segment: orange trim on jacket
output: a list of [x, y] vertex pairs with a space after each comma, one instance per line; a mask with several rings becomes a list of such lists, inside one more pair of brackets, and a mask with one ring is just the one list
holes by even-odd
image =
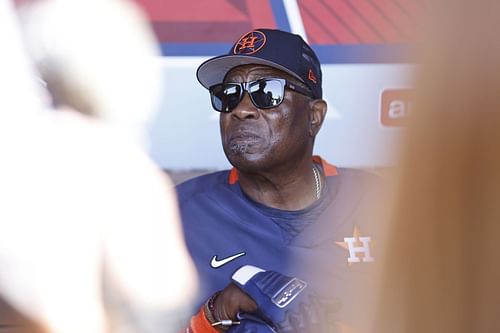
[[219, 333], [219, 331], [213, 327], [212, 328], [211, 324], [206, 317], [203, 305], [200, 310], [195, 316], [191, 317], [190, 323], [188, 328], [183, 332], [186, 333]]
[[[312, 158], [313, 162], [321, 165], [322, 168], [325, 175], [326, 176], [334, 176], [338, 175], [338, 172], [336, 167], [320, 157], [321, 156], [315, 155]], [[229, 184], [233, 185], [237, 183], [239, 179], [238, 173], [237, 169], [233, 167], [230, 171], [228, 179]]]

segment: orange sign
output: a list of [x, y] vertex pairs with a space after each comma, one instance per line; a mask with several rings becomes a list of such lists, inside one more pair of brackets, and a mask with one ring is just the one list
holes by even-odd
[[393, 127], [404, 126], [406, 120], [411, 113], [412, 105], [412, 89], [387, 89], [382, 92], [381, 96], [381, 100], [380, 121], [383, 126]]

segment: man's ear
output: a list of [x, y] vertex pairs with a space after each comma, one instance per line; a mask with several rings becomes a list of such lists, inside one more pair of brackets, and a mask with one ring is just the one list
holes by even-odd
[[311, 114], [310, 117], [310, 127], [309, 132], [310, 136], [315, 137], [319, 131], [326, 115], [327, 109], [327, 104], [325, 100], [321, 99], [311, 100], [310, 105]]

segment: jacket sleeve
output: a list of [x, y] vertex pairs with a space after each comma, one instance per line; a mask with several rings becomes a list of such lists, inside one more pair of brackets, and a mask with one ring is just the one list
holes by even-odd
[[198, 313], [191, 318], [189, 325], [184, 332], [185, 333], [218, 333], [220, 332], [213, 327], [212, 327], [210, 323], [205, 314], [204, 307], [203, 305], [198, 312]]

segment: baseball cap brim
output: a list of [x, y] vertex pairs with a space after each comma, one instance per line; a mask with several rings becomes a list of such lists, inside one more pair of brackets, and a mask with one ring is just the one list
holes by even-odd
[[199, 66], [196, 74], [197, 78], [201, 85], [208, 89], [213, 85], [218, 84], [223, 82], [224, 78], [229, 71], [235, 67], [242, 65], [253, 64], [269, 66], [287, 73], [303, 82], [303, 81], [297, 74], [283, 66], [271, 61], [252, 56], [238, 55], [224, 55], [209, 59]]

